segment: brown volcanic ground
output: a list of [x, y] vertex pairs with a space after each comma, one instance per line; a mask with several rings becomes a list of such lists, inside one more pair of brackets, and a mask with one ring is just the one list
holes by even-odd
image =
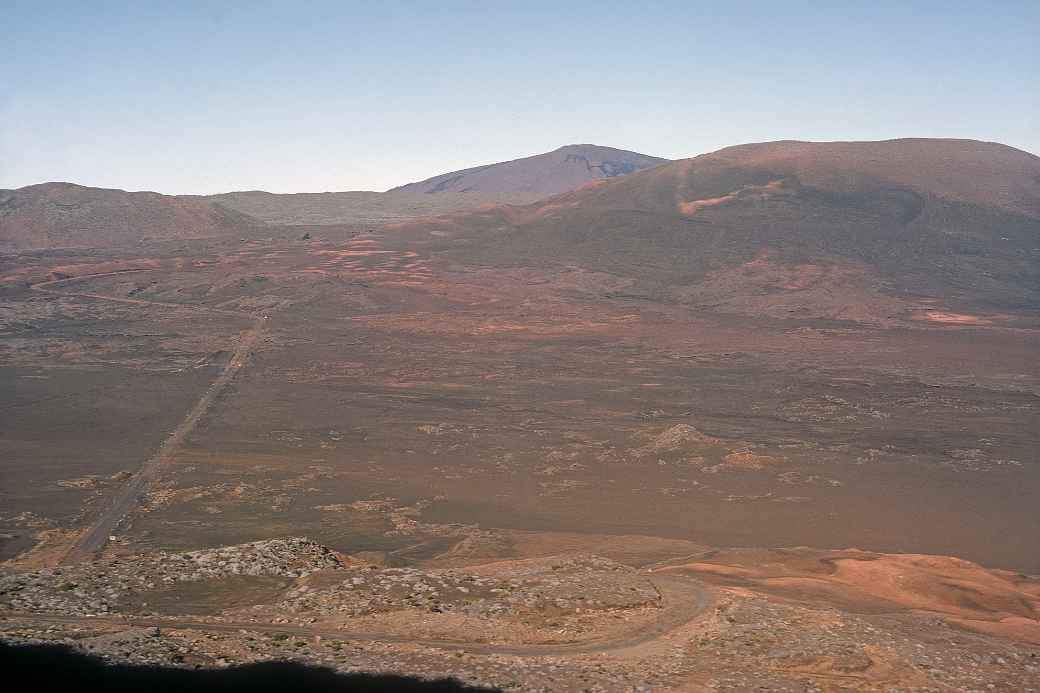
[[67, 183], [46, 183], [13, 190], [0, 190], [0, 248], [9, 249], [77, 247], [105, 247], [124, 246], [155, 240], [177, 240], [249, 234], [260, 224], [240, 213], [213, 203], [152, 193], [90, 188]]
[[659, 166], [669, 160], [624, 150], [587, 144], [566, 145], [551, 152], [524, 158], [447, 173], [392, 189], [391, 193], [524, 193], [535, 194], [542, 197], [571, 190], [593, 181], [616, 177]]
[[[758, 613], [795, 609], [775, 647], [855, 623], [902, 623], [950, 663], [955, 636], [934, 626], [935, 615], [970, 629], [1035, 643], [1038, 619], [1036, 579], [1010, 571], [1039, 574], [1040, 400], [1037, 258], [1040, 234], [1029, 156], [995, 144], [911, 140], [921, 167], [909, 166], [895, 143], [753, 145], [663, 166], [526, 206], [506, 206], [369, 230], [344, 241], [225, 237], [83, 250], [44, 250], [0, 256], [0, 388], [7, 392], [0, 417], [0, 533], [9, 566], [47, 563], [99, 515], [112, 495], [182, 420], [228, 363], [253, 315], [268, 316], [244, 366], [186, 436], [105, 549], [109, 556], [189, 549], [298, 534], [387, 566], [453, 566], [589, 550], [632, 565], [701, 576], [731, 596], [757, 592], [728, 623], [774, 623]], [[745, 663], [754, 633], [736, 627], [733, 656]], [[40, 292], [25, 284], [59, 276], [81, 276]], [[958, 633], [985, 651], [998, 651], [985, 636]], [[715, 667], [718, 653], [702, 647], [689, 652]], [[898, 658], [916, 678], [914, 646]], [[801, 610], [826, 604], [839, 611], [810, 617]], [[841, 642], [859, 642], [874, 630], [857, 630]]]

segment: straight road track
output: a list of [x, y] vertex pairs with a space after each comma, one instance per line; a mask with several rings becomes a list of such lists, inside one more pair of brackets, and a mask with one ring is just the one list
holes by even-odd
[[32, 286], [32, 290], [51, 295], [82, 298], [149, 307], [172, 308], [252, 319], [252, 325], [237, 336], [232, 357], [222, 371], [151, 457], [147, 459], [133, 476], [117, 490], [99, 516], [87, 527], [59, 560], [59, 564], [69, 564], [92, 560], [99, 554], [125, 517], [132, 510], [158, 477], [162, 468], [182, 445], [217, 398], [248, 360], [250, 352], [262, 335], [267, 318], [243, 312], [193, 305], [108, 296], [101, 294], [59, 290], [54, 287], [89, 279], [150, 271], [150, 268], [91, 274], [39, 283]]

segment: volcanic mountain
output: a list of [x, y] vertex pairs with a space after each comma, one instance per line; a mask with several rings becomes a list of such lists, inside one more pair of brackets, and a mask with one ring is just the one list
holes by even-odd
[[[588, 186], [528, 206], [496, 208], [440, 219], [434, 244], [468, 262], [519, 265], [568, 264], [627, 277], [632, 283], [626, 294], [745, 314], [882, 321], [921, 305], [981, 312], [1034, 311], [1040, 308], [1040, 157], [999, 144], [965, 140], [908, 139], [877, 142], [814, 143], [789, 141], [736, 146]], [[409, 231], [423, 235], [423, 226], [413, 225]]]
[[108, 247], [129, 245], [148, 240], [190, 239], [241, 234], [258, 226], [259, 222], [241, 213], [203, 199], [167, 196], [152, 192], [128, 192], [120, 190], [93, 188], [66, 183], [46, 183], [13, 190], [0, 190], [0, 248], [15, 249], [73, 247]]
[[426, 180], [397, 187], [383, 193], [363, 191], [287, 194], [275, 194], [259, 191], [232, 192], [203, 198], [269, 223], [294, 225], [309, 224], [319, 225], [342, 224], [379, 225], [472, 209], [489, 204], [524, 204], [580, 187], [593, 181], [621, 176], [663, 164], [668, 160], [628, 151], [593, 145], [569, 145], [544, 154], [442, 174]]
[[496, 192], [531, 193], [546, 196], [572, 190], [592, 181], [617, 177], [659, 166], [669, 160], [628, 151], [588, 144], [577, 144], [565, 146], [544, 154], [447, 173], [395, 188], [389, 192], [420, 192], [424, 193], [469, 192], [492, 193]]

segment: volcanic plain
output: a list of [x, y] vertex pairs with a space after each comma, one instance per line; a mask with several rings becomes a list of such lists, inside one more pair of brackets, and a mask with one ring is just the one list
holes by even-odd
[[[935, 660], [948, 640], [980, 657], [979, 681], [1018, 691], [1036, 680], [1035, 644], [1040, 642], [1040, 463], [1040, 321], [1035, 286], [1040, 227], [1035, 187], [994, 184], [999, 200], [899, 177], [901, 158], [877, 149], [892, 165], [881, 171], [857, 165], [857, 150], [817, 151], [779, 144], [663, 165], [524, 206], [498, 206], [387, 225], [289, 226], [257, 221], [203, 238], [154, 239], [116, 246], [15, 249], [0, 259], [0, 382], [4, 391], [0, 421], [0, 556], [26, 598], [6, 590], [7, 630], [38, 639], [102, 637], [118, 614], [132, 615], [140, 628], [194, 628], [187, 616], [228, 624], [266, 623], [267, 649], [215, 646], [213, 660], [236, 661], [341, 627], [387, 636], [364, 652], [364, 667], [385, 667], [410, 632], [412, 670], [497, 686], [552, 689], [545, 658], [523, 672], [507, 663], [529, 644], [532, 657], [557, 658], [568, 687], [579, 688], [597, 637], [642, 665], [605, 665], [603, 691], [643, 685], [744, 690], [742, 681], [812, 682], [825, 688], [955, 690], [966, 672]], [[233, 571], [96, 589], [78, 572], [84, 556], [124, 564], [144, 555], [191, 556], [295, 536], [320, 565], [246, 575]], [[804, 622], [834, 637], [790, 652], [739, 625], [757, 621], [785, 632]], [[688, 621], [654, 631], [663, 603], [672, 584], [699, 596]], [[462, 659], [440, 669], [427, 651], [445, 638], [468, 643], [487, 676]], [[660, 639], [626, 639], [627, 632], [675, 638], [665, 670], [649, 675]], [[936, 141], [966, 161], [1011, 154]], [[36, 628], [31, 613], [98, 619]], [[436, 601], [392, 586], [424, 580], [440, 593]], [[576, 602], [574, 583], [590, 584], [587, 612]], [[733, 669], [745, 644], [751, 669]], [[936, 651], [915, 659], [913, 642]]]

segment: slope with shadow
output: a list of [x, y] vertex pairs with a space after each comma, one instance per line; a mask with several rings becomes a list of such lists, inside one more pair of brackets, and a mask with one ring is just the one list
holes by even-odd
[[416, 192], [425, 193], [468, 192], [494, 193], [498, 192], [529, 193], [546, 196], [572, 190], [593, 181], [621, 176], [662, 165], [669, 160], [624, 150], [588, 144], [577, 144], [567, 146], [539, 155], [451, 172], [391, 189], [391, 193]]
[[882, 142], [817, 143], [789, 142], [743, 145], [599, 183], [524, 207], [500, 207], [402, 228], [403, 236], [422, 240], [462, 262], [501, 265], [573, 264], [630, 278], [626, 295], [685, 303], [726, 312], [882, 322], [924, 306], [983, 313], [1036, 312], [1040, 304], [1040, 158], [1003, 145], [963, 140], [895, 140]]
[[132, 245], [151, 240], [177, 240], [218, 237], [247, 234], [261, 225], [258, 221], [226, 207], [203, 200], [163, 195], [151, 192], [128, 192], [120, 190], [93, 188], [66, 183], [46, 183], [13, 190], [0, 190], [0, 248], [11, 249], [83, 247], [111, 247]]

